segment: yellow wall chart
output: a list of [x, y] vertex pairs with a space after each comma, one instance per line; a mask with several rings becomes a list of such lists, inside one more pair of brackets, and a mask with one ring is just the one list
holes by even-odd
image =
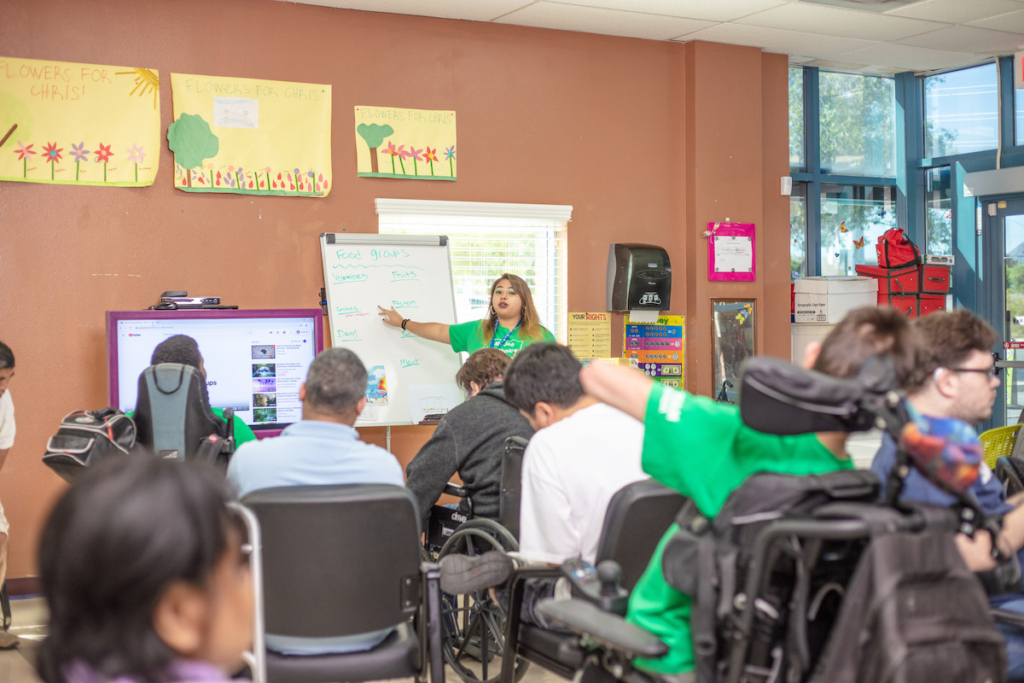
[[205, 76], [171, 73], [174, 119], [167, 132], [168, 145], [175, 155], [174, 187], [183, 191], [321, 197], [329, 193], [331, 185], [331, 86], [266, 80]]
[[375, 177], [455, 181], [457, 176], [456, 149], [456, 124], [454, 111], [422, 110], [366, 106], [355, 106], [355, 124], [357, 159], [357, 174], [361, 177]]
[[157, 175], [160, 146], [159, 73], [151, 69], [10, 58], [0, 57], [0, 181], [7, 181], [110, 186], [149, 186]]

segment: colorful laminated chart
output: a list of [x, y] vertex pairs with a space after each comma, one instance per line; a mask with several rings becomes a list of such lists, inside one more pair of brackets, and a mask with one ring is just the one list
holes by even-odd
[[171, 73], [174, 119], [167, 132], [168, 145], [175, 156], [174, 186], [182, 191], [315, 197], [325, 197], [331, 188], [331, 86], [266, 80], [194, 75]]
[[159, 74], [151, 69], [0, 57], [0, 181], [133, 187], [152, 185], [157, 174], [160, 146]]
[[683, 364], [685, 341], [684, 324], [685, 316], [659, 316], [657, 323], [647, 324], [632, 323], [627, 313], [624, 324], [623, 358], [635, 360], [640, 370], [668, 386], [682, 389], [683, 383]]
[[387, 178], [454, 181], [457, 177], [456, 146], [456, 115], [454, 111], [405, 109], [367, 106], [355, 106], [355, 127], [358, 176]]

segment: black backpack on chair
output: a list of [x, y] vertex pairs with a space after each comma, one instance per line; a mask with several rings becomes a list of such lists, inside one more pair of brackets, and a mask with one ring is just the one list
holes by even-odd
[[64, 417], [56, 435], [49, 439], [42, 462], [69, 483], [73, 482], [87, 467], [111, 455], [118, 454], [126, 455], [133, 448], [136, 438], [136, 427], [132, 420], [115, 408], [109, 407], [96, 411], [75, 411]]

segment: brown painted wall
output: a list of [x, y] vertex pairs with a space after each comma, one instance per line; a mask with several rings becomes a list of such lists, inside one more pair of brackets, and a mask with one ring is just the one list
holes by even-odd
[[[375, 197], [564, 204], [575, 206], [569, 236], [569, 310], [604, 309], [604, 268], [609, 242], [642, 240], [665, 245], [677, 267], [672, 313], [707, 312], [707, 296], [718, 292], [700, 278], [699, 223], [725, 213], [736, 220], [787, 222], [760, 205], [772, 184], [761, 176], [768, 154], [785, 170], [785, 60], [750, 49], [705, 44], [694, 46], [488, 24], [337, 10], [262, 0], [81, 0], [9, 0], [0, 5], [0, 50], [7, 56], [157, 68], [160, 72], [162, 125], [171, 123], [170, 71], [333, 84], [333, 189], [326, 199], [191, 195], [171, 189], [172, 154], [164, 147], [156, 185], [141, 189], [66, 187], [13, 183], [0, 185], [0, 338], [14, 347], [19, 367], [12, 387], [19, 423], [18, 439], [0, 478], [0, 495], [12, 525], [10, 577], [33, 575], [35, 543], [45, 512], [64, 486], [39, 461], [46, 440], [66, 412], [106, 404], [104, 311], [146, 308], [163, 289], [218, 295], [244, 308], [313, 307], [323, 282], [317, 236], [323, 231], [375, 232]], [[460, 179], [455, 183], [356, 179], [352, 108], [359, 104], [458, 111]], [[689, 327], [688, 386], [706, 393], [711, 389], [698, 360], [710, 354], [693, 318]], [[406, 463], [429, 434], [427, 428], [395, 428], [393, 450]], [[778, 352], [789, 332], [767, 331], [764, 305], [758, 349]], [[707, 100], [723, 97], [750, 107], [744, 115]], [[382, 443], [383, 429], [364, 430], [364, 439]], [[764, 238], [758, 251], [770, 260]], [[753, 293], [770, 295], [758, 282]]]

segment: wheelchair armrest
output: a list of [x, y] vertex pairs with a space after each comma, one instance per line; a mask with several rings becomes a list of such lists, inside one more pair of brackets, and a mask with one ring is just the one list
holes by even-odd
[[443, 493], [461, 498], [468, 498], [470, 494], [468, 490], [463, 486], [452, 482], [448, 482], [445, 487]]
[[589, 640], [604, 648], [648, 659], [660, 658], [668, 652], [668, 648], [660, 639], [635, 625], [627, 623], [621, 616], [603, 611], [589, 602], [580, 599], [544, 601], [538, 605], [538, 611], [549, 621], [584, 636]]
[[991, 613], [996, 622], [1006, 624], [1017, 628], [1024, 629], [1024, 613], [1016, 612], [1002, 609], [992, 608]]

